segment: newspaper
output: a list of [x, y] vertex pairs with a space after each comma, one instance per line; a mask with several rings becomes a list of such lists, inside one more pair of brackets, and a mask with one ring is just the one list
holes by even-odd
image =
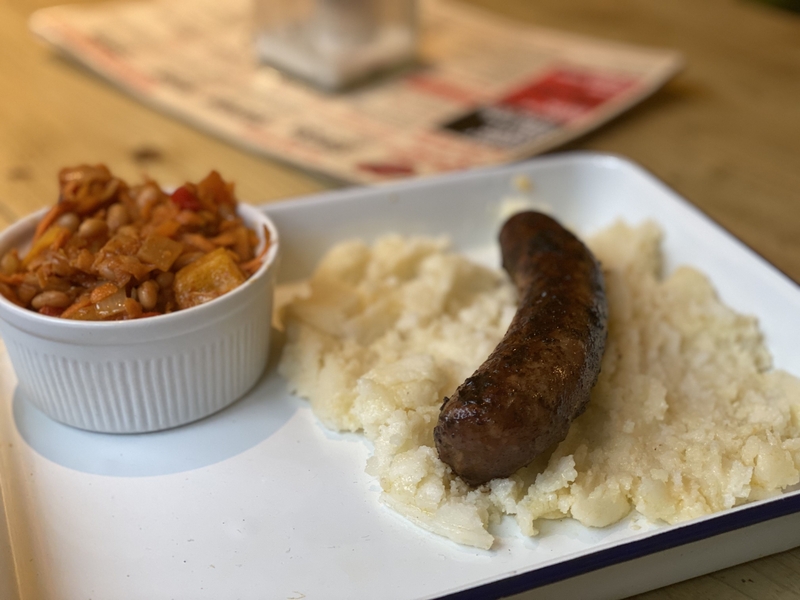
[[552, 149], [604, 123], [654, 92], [679, 70], [682, 60], [677, 52], [598, 40], [522, 24], [452, 0], [421, 0], [419, 61], [411, 68], [344, 93], [335, 94], [317, 90], [259, 62], [254, 49], [250, 0], [144, 0], [132, 2], [56, 6], [35, 12], [29, 24], [36, 35], [81, 62], [143, 102], [235, 144], [347, 182], [372, 183], [405, 176], [430, 174], [516, 160]]

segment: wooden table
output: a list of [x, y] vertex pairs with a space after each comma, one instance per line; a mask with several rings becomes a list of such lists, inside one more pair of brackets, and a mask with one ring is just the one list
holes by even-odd
[[[701, 208], [795, 280], [800, 282], [800, 16], [748, 0], [673, 0], [669, 2], [584, 0], [566, 3], [559, 0], [471, 0], [518, 20], [605, 38], [680, 49], [687, 59], [687, 68], [660, 92], [611, 124], [570, 145], [570, 149], [587, 149], [618, 153], [639, 162]], [[57, 3], [50, 0], [0, 0], [0, 228], [55, 199], [55, 175], [60, 167], [81, 162], [105, 162], [123, 177], [136, 180], [143, 170], [164, 183], [196, 179], [214, 167], [236, 182], [241, 196], [258, 203], [327, 189], [330, 183], [293, 168], [243, 152], [142, 106], [91, 74], [42, 47], [29, 34], [25, 20], [34, 9]], [[638, 596], [648, 600], [718, 598], [800, 598], [800, 548]]]

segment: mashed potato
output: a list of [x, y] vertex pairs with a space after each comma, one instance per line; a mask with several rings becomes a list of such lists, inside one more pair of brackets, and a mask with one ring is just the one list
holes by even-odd
[[719, 302], [708, 280], [698, 271], [683, 267], [661, 280], [660, 230], [652, 223], [633, 228], [620, 223], [599, 234], [589, 243], [605, 270], [610, 312], [609, 336], [600, 376], [588, 408], [553, 454], [505, 479], [497, 479], [475, 490], [464, 484], [437, 456], [432, 436], [441, 403], [485, 359], [502, 336], [515, 311], [515, 291], [504, 274], [474, 264], [447, 249], [443, 240], [384, 237], [371, 248], [356, 240], [338, 245], [325, 256], [310, 280], [306, 295], [288, 304], [283, 315], [288, 339], [279, 368], [297, 394], [309, 399], [316, 414], [327, 427], [341, 431], [361, 431], [375, 446], [366, 470], [380, 481], [383, 502], [420, 526], [461, 543], [489, 549], [494, 540], [488, 526], [504, 515], [514, 515], [523, 534], [537, 535], [537, 520], [571, 517], [588, 526], [603, 527], [616, 522], [635, 510], [651, 520], [674, 523], [773, 495], [800, 479], [800, 381], [782, 371], [773, 371], [754, 318], [739, 315]]

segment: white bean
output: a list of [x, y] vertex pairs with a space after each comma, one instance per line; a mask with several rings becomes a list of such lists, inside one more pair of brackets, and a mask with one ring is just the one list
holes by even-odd
[[67, 294], [63, 292], [55, 290], [48, 290], [40, 293], [33, 297], [31, 301], [31, 306], [35, 309], [40, 309], [44, 307], [65, 308], [71, 304], [71, 300]]
[[156, 282], [152, 280], [147, 280], [139, 286], [137, 291], [138, 299], [143, 309], [148, 311], [153, 309], [156, 306], [158, 298], [158, 286]]
[[122, 204], [118, 202], [111, 205], [108, 209], [106, 220], [107, 226], [111, 232], [115, 232], [121, 227], [128, 224], [130, 221], [130, 216], [126, 207]]
[[7, 252], [0, 260], [0, 272], [9, 275], [15, 273], [19, 269], [21, 262], [18, 257], [12, 252]]
[[104, 220], [96, 218], [91, 218], [84, 221], [80, 226], [78, 230], [78, 234], [80, 237], [87, 238], [98, 236], [104, 234], [107, 230], [107, 226]]
[[80, 224], [80, 220], [77, 214], [73, 212], [68, 212], [61, 215], [56, 221], [57, 225], [66, 229], [73, 233], [78, 230]]
[[159, 273], [155, 278], [157, 283], [161, 289], [168, 288], [171, 286], [174, 280], [174, 273], [168, 271]]

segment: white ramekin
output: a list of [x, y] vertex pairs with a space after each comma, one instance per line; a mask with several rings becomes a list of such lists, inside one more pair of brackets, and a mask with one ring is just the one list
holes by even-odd
[[[271, 246], [260, 269], [240, 287], [203, 305], [165, 315], [129, 321], [103, 322], [74, 321], [49, 317], [18, 307], [0, 295], [0, 331], [24, 396], [52, 418], [75, 427], [98, 432], [129, 433], [154, 431], [182, 425], [219, 411], [245, 394], [258, 380], [265, 367], [268, 356], [273, 297], [279, 247], [278, 232], [269, 218], [253, 206], [239, 203], [239, 215], [257, 232], [263, 246], [263, 224], [270, 232]], [[44, 210], [23, 219], [0, 233], [0, 256], [13, 247], [26, 249]]]

